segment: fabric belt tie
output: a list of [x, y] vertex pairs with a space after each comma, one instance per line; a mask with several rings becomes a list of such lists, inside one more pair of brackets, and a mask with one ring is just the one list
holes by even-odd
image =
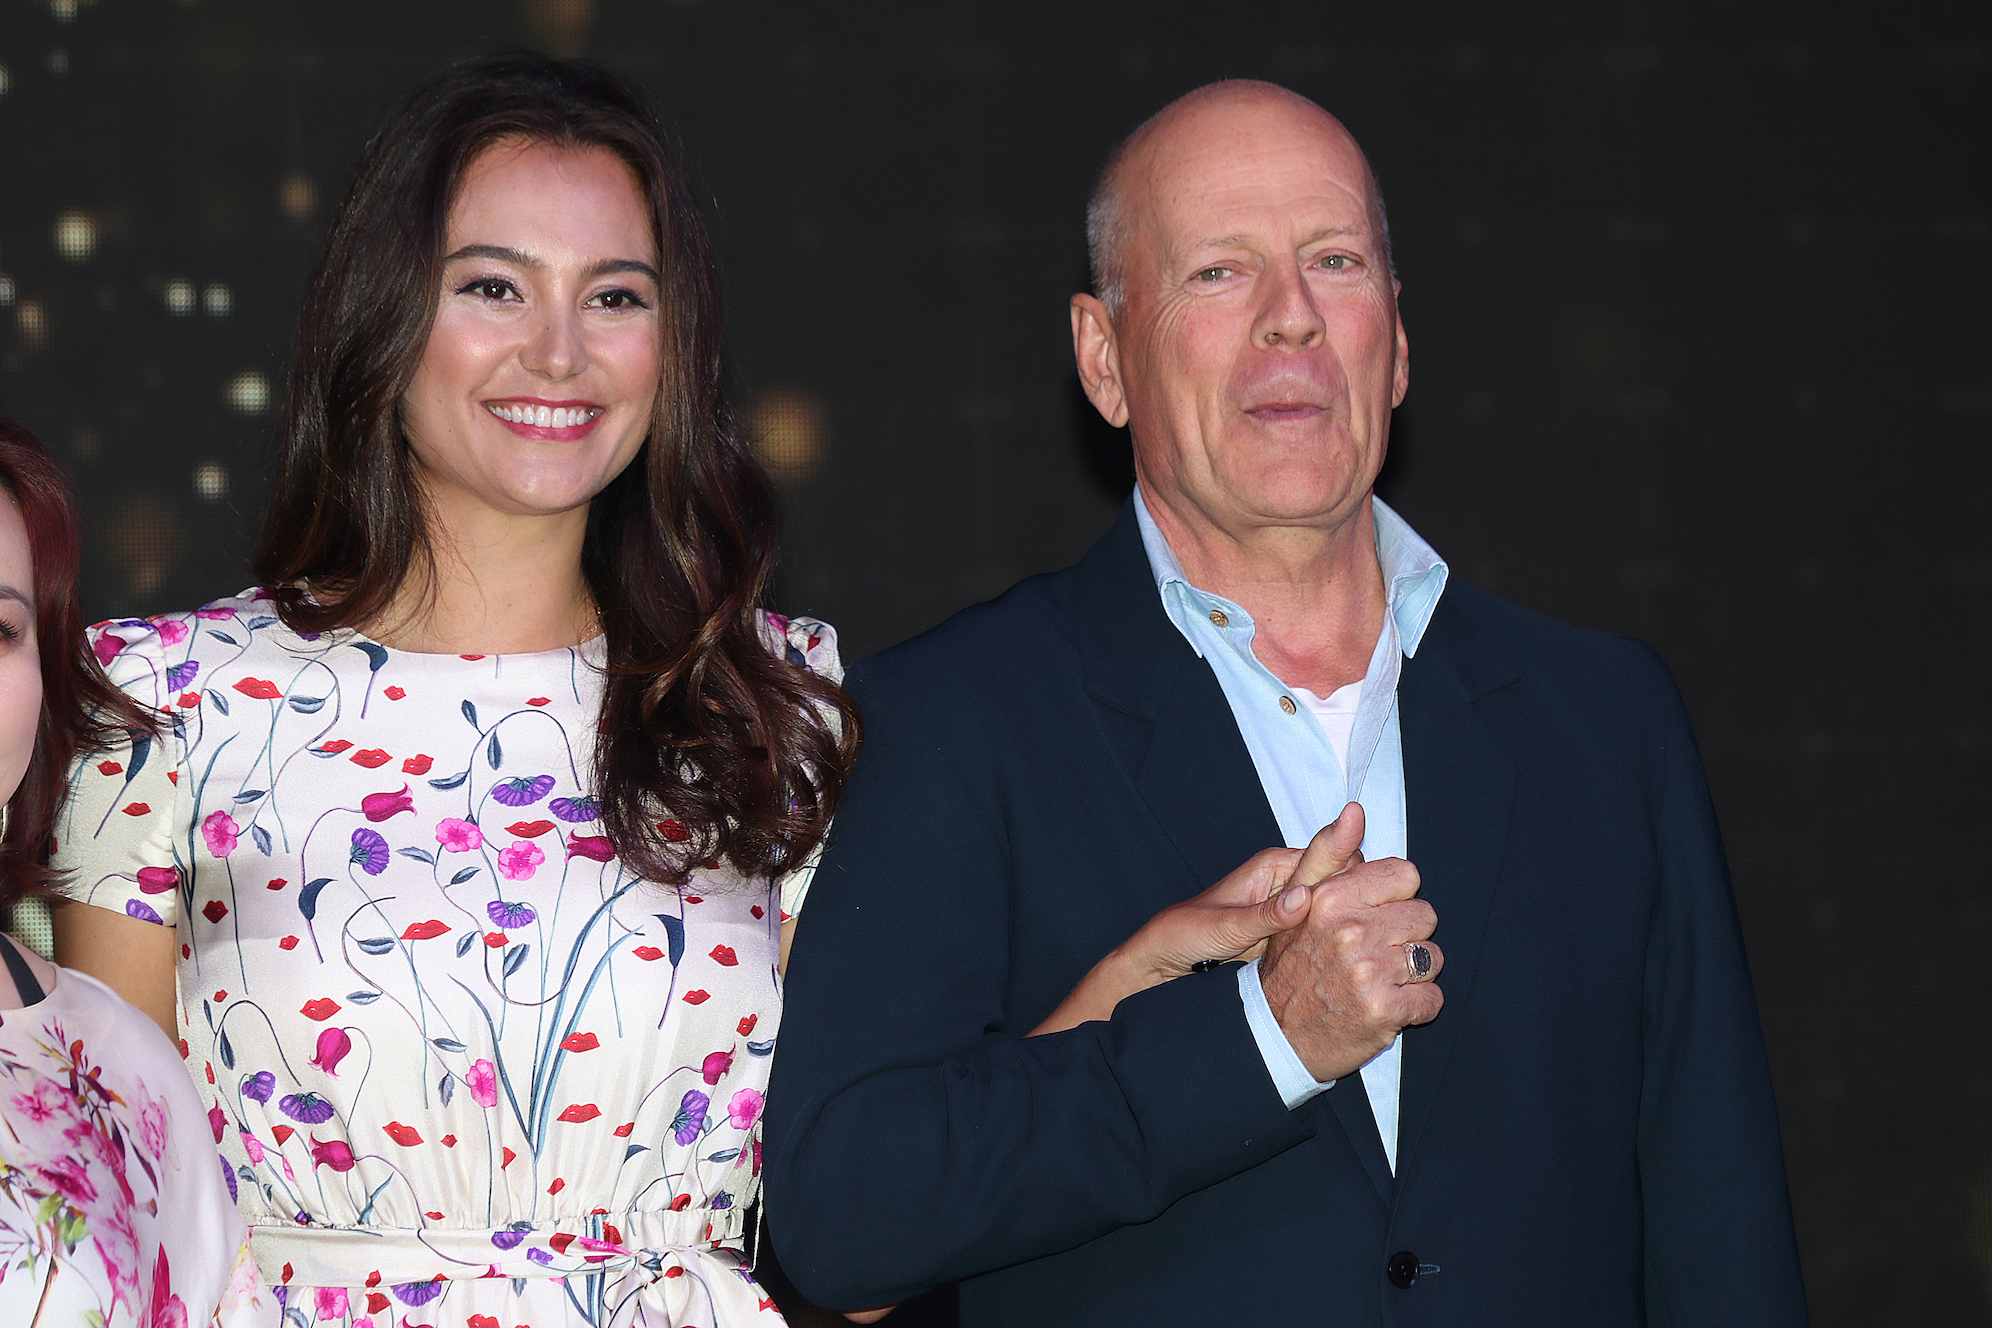
[[392, 1293], [406, 1305], [423, 1304], [436, 1293], [424, 1294], [424, 1284], [474, 1278], [546, 1278], [604, 1273], [624, 1274], [641, 1270], [651, 1278], [670, 1276], [716, 1246], [738, 1245], [747, 1225], [741, 1207], [716, 1210], [648, 1211], [577, 1217], [560, 1221], [485, 1229], [429, 1227], [258, 1225], [251, 1227], [253, 1252], [272, 1286], [363, 1288]]

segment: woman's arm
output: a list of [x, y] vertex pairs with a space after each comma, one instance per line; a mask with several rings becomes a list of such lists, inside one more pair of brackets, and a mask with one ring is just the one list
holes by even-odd
[[100, 980], [154, 1020], [177, 1045], [175, 930], [88, 904], [70, 902], [57, 905], [53, 911], [56, 962]]

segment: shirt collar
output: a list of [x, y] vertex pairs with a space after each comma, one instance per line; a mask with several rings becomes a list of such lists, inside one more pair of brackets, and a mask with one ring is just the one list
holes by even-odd
[[[1448, 565], [1394, 510], [1372, 494], [1371, 501], [1378, 560], [1385, 582], [1388, 609], [1395, 621], [1404, 656], [1414, 656], [1450, 575]], [[1146, 555], [1159, 593], [1168, 607], [1170, 584], [1179, 584], [1197, 596], [1223, 605], [1229, 611], [1244, 612], [1238, 605], [1189, 583], [1174, 553], [1154, 521], [1137, 484], [1134, 494], [1136, 517]]]

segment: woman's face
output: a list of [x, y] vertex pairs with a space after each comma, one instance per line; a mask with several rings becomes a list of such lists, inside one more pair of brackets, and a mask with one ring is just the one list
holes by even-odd
[[660, 282], [648, 208], [631, 168], [609, 150], [506, 139], [483, 151], [467, 169], [447, 220], [442, 281], [434, 327], [402, 404], [402, 421], [426, 494], [445, 522], [468, 535], [495, 517], [568, 515], [583, 520], [588, 503], [633, 459], [649, 431], [661, 372]]
[[32, 556], [27, 528], [18, 505], [5, 489], [0, 487], [0, 798], [12, 798], [33, 754], [42, 703], [42, 684], [36, 627]]

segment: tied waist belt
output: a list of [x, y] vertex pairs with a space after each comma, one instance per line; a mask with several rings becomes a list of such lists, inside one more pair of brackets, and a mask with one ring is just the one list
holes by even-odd
[[406, 1304], [420, 1304], [434, 1296], [421, 1294], [425, 1284], [472, 1278], [542, 1278], [642, 1270], [652, 1277], [671, 1275], [669, 1269], [699, 1260], [711, 1248], [739, 1243], [746, 1226], [744, 1211], [737, 1205], [732, 1208], [626, 1212], [496, 1228], [252, 1225], [252, 1248], [262, 1272], [272, 1286], [337, 1287], [391, 1290]]

